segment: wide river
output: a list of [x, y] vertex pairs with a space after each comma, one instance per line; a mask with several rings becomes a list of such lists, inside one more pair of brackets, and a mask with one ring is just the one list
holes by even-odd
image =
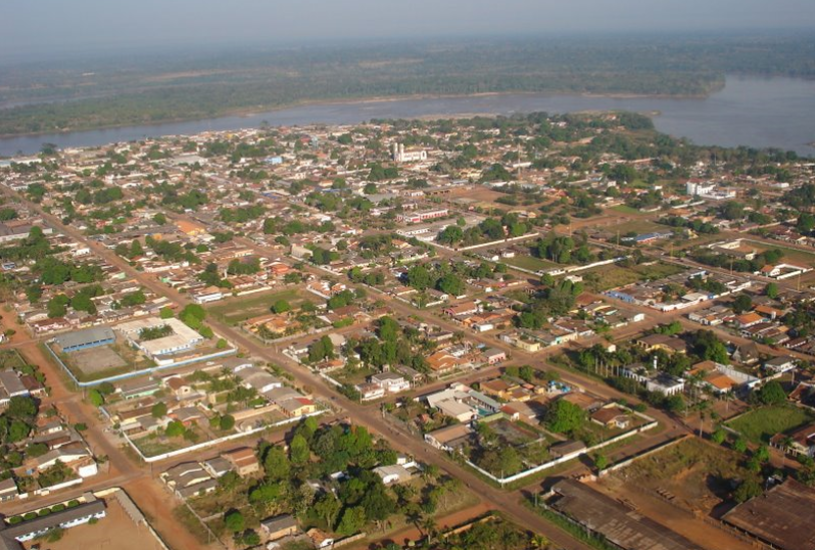
[[648, 113], [659, 112], [654, 121], [658, 130], [677, 137], [685, 137], [700, 145], [767, 147], [796, 151], [799, 155], [815, 156], [815, 149], [811, 144], [815, 139], [815, 81], [784, 78], [728, 77], [724, 89], [704, 99], [633, 98], [590, 97], [574, 95], [503, 94], [495, 95], [313, 104], [243, 116], [232, 116], [185, 122], [0, 139], [0, 156], [38, 153], [43, 143], [53, 143], [62, 148], [92, 146], [170, 135], [189, 135], [207, 131], [233, 130], [259, 126], [264, 122], [274, 126], [304, 125], [313, 123], [336, 124], [355, 124], [377, 118], [408, 118], [470, 114], [508, 114], [541, 111], [556, 113], [587, 111], [623, 110]]

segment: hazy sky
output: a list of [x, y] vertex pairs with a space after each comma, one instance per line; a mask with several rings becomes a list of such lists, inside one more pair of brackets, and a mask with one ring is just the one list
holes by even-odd
[[815, 29], [815, 7], [813, 0], [292, 0], [284, 2], [276, 0], [3, 0], [0, 9], [0, 55], [22, 56], [108, 47], [138, 47], [144, 45], [179, 45], [299, 42], [308, 43], [318, 39], [368, 38], [523, 33], [581, 32], [650, 30], [665, 31], [783, 29]]

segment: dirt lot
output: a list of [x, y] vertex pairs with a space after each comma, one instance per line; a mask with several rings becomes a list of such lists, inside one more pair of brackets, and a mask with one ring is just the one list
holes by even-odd
[[[147, 478], [143, 478], [130, 483], [125, 486], [128, 493], [147, 518], [150, 523], [173, 550], [200, 549], [210, 548], [209, 546], [203, 545], [187, 529], [180, 525], [169, 511], [179, 504], [169, 493], [160, 486], [158, 481]], [[148, 546], [138, 550], [152, 550], [152, 547]], [[109, 550], [118, 550], [112, 546]], [[91, 546], [85, 550], [91, 550]]]
[[693, 512], [708, 514], [719, 504], [729, 497], [731, 479], [744, 479], [752, 474], [740, 465], [741, 459], [735, 452], [693, 437], [639, 460], [627, 468], [621, 470], [608, 478], [624, 485], [634, 485], [639, 489], [667, 498], [678, 507]]
[[[162, 547], [145, 526], [137, 526], [127, 515], [115, 497], [104, 499], [107, 506], [106, 516], [94, 525], [81, 525], [64, 531], [63, 537], [57, 542], [40, 542], [42, 548], [53, 550], [75, 550], [79, 549], [88, 550], [158, 550]], [[38, 541], [31, 541], [24, 546], [29, 548]]]
[[108, 346], [101, 346], [72, 352], [68, 355], [72, 363], [76, 365], [85, 375], [92, 376], [109, 369], [116, 369], [128, 366], [127, 362]]
[[508, 195], [482, 186], [477, 186], [473, 188], [463, 189], [455, 189], [449, 196], [449, 200], [453, 200], [457, 198], [464, 198], [471, 199], [477, 203], [482, 202], [494, 203], [496, 207], [509, 208], [508, 206], [500, 203], [496, 203], [495, 200], [500, 197], [505, 197]]

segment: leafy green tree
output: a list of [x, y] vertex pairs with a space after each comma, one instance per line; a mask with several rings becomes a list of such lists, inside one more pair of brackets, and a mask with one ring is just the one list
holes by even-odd
[[762, 494], [762, 489], [760, 484], [755, 479], [747, 478], [741, 482], [741, 483], [734, 492], [733, 497], [739, 504], [747, 501]]
[[439, 233], [437, 240], [439, 243], [449, 245], [454, 245], [460, 242], [464, 239], [464, 233], [459, 225], [452, 225], [447, 227]]
[[431, 274], [425, 266], [421, 265], [415, 265], [408, 270], [407, 275], [407, 282], [409, 286], [420, 291], [425, 290], [431, 286], [432, 282]]
[[286, 312], [291, 310], [291, 306], [288, 301], [281, 299], [275, 302], [272, 307], [273, 312], [279, 314]]
[[308, 357], [310, 362], [317, 362], [334, 357], [334, 347], [332, 341], [328, 336], [324, 335], [318, 340], [311, 344], [308, 351]]
[[225, 431], [234, 428], [235, 424], [235, 419], [232, 415], [226, 414], [221, 416], [219, 420], [219, 425], [220, 429]]
[[250, 547], [255, 547], [260, 544], [261, 538], [259, 534], [255, 530], [251, 529], [247, 529], [243, 534], [242, 538], [243, 544], [244, 544]]
[[264, 457], [263, 464], [266, 478], [272, 481], [280, 481], [288, 478], [290, 467], [289, 459], [285, 452], [279, 447], [274, 446], [268, 449]]
[[206, 316], [206, 311], [200, 304], [187, 304], [179, 315], [180, 320], [192, 328], [197, 330], [201, 327]]
[[781, 385], [778, 381], [773, 380], [762, 386], [757, 393], [759, 401], [765, 405], [777, 405], [786, 402], [787, 397]]
[[324, 523], [327, 530], [332, 530], [342, 507], [342, 505], [332, 492], [326, 492], [321, 495], [314, 504], [313, 508], [314, 512]]
[[557, 433], [567, 433], [572, 432], [580, 428], [584, 424], [586, 417], [585, 412], [578, 406], [570, 402], [561, 399], [555, 402], [549, 409], [546, 416], [547, 422], [551, 430]]
[[765, 291], [765, 295], [772, 299], [776, 299], [779, 294], [779, 289], [777, 284], [773, 282], [766, 284]]
[[310, 450], [308, 442], [304, 436], [298, 433], [294, 435], [289, 446], [290, 457], [292, 464], [302, 465], [308, 463], [310, 456]]
[[67, 308], [70, 302], [70, 300], [63, 294], [59, 294], [50, 299], [47, 305], [48, 318], [54, 318], [61, 317], [67, 314]]
[[6, 413], [13, 418], [32, 418], [36, 416], [38, 411], [37, 403], [35, 399], [29, 396], [15, 396], [10, 398]]
[[31, 431], [31, 427], [27, 423], [17, 419], [14, 419], [9, 426], [8, 431], [8, 441], [11, 443], [22, 441], [26, 439]]
[[452, 273], [447, 273], [439, 279], [437, 286], [439, 290], [453, 296], [459, 296], [465, 293], [465, 285], [461, 278]]
[[98, 389], [94, 388], [88, 391], [88, 396], [89, 402], [96, 407], [100, 407], [105, 403], [104, 397]]
[[168, 319], [173, 318], [174, 314], [173, 310], [169, 307], [166, 306], [161, 308], [159, 315], [161, 319]]
[[743, 313], [752, 309], [752, 300], [749, 295], [743, 293], [740, 294], [733, 300], [732, 305], [733, 310], [738, 314]]
[[166, 416], [168, 410], [166, 403], [162, 402], [157, 402], [152, 406], [151, 410], [151, 414], [153, 418], [159, 419]]
[[694, 352], [705, 360], [711, 360], [723, 364], [729, 364], [729, 354], [726, 347], [711, 330], [698, 330], [692, 337]]
[[336, 530], [340, 535], [349, 536], [361, 531], [365, 523], [366, 519], [364, 507], [359, 506], [347, 508], [343, 511], [340, 521]]
[[231, 510], [226, 512], [224, 516], [224, 523], [228, 530], [237, 533], [243, 531], [245, 527], [245, 520], [243, 515], [240, 511], [236, 510]]
[[32, 443], [27, 446], [25, 452], [26, 456], [30, 458], [35, 458], [41, 456], [46, 453], [49, 449], [47, 445], [43, 443]]
[[815, 230], [815, 215], [810, 213], [802, 212], [799, 216], [796, 225], [797, 229], [804, 235], [808, 234], [814, 230]]
[[721, 444], [725, 441], [726, 437], [726, 432], [723, 428], [719, 427], [711, 434], [711, 439], [714, 443]]
[[396, 512], [396, 501], [387, 494], [384, 486], [380, 483], [376, 483], [371, 485], [361, 501], [367, 519], [375, 521], [383, 521]]
[[281, 494], [281, 485], [278, 481], [273, 483], [263, 483], [253, 488], [249, 494], [249, 500], [253, 503], [262, 503], [266, 504], [274, 502], [278, 500]]
[[181, 422], [177, 421], [171, 421], [167, 426], [165, 430], [167, 437], [178, 437], [183, 436], [186, 430], [184, 426]]

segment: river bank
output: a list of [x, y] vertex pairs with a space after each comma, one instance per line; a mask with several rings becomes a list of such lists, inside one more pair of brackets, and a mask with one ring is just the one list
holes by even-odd
[[[632, 100], [652, 99], [657, 100], [665, 99], [676, 100], [703, 100], [712, 94], [605, 94], [583, 93], [576, 94], [564, 93], [542, 93], [523, 91], [515, 92], [487, 92], [467, 94], [416, 94], [392, 96], [377, 96], [358, 98], [324, 100], [318, 99], [293, 102], [275, 106], [262, 106], [258, 108], [244, 108], [219, 111], [211, 117], [169, 117], [145, 122], [143, 126], [162, 126], [170, 124], [207, 121], [211, 119], [232, 117], [243, 118], [251, 118], [265, 114], [313, 106], [364, 106], [376, 104], [415, 101], [461, 99], [473, 99], [509, 96], [548, 97], [554, 98], [567, 96], [591, 99]], [[50, 131], [0, 134], [0, 140], [35, 137], [83, 132], [91, 132], [133, 127], [133, 124], [119, 124], [96, 125], [85, 128], [65, 128], [55, 132]], [[443, 117], [444, 115], [427, 114], [416, 118], [426, 119]], [[497, 116], [501, 113], [473, 113], [472, 116]], [[455, 117], [460, 118], [469, 114], [459, 112]], [[0, 116], [4, 109], [15, 107], [0, 106]], [[81, 101], [87, 98], [75, 98], [67, 101]], [[55, 102], [42, 102], [35, 105], [48, 105]], [[596, 111], [585, 110], [587, 113]]]
[[59, 148], [100, 146], [110, 143], [173, 135], [191, 135], [209, 131], [226, 131], [265, 126], [301, 126], [313, 124], [350, 125], [377, 119], [425, 119], [514, 114], [541, 111], [560, 113], [623, 111], [645, 113], [653, 116], [657, 130], [678, 137], [687, 138], [700, 145], [739, 146], [792, 150], [802, 156], [812, 156], [815, 152], [811, 144], [815, 139], [815, 82], [801, 79], [728, 77], [724, 89], [705, 97], [629, 97], [582, 94], [560, 95], [525, 93], [485, 93], [462, 96], [422, 96], [353, 99], [324, 102], [302, 102], [294, 106], [283, 106], [268, 110], [238, 110], [227, 116], [81, 131], [0, 137], [0, 156], [37, 154], [43, 143], [55, 143]]

